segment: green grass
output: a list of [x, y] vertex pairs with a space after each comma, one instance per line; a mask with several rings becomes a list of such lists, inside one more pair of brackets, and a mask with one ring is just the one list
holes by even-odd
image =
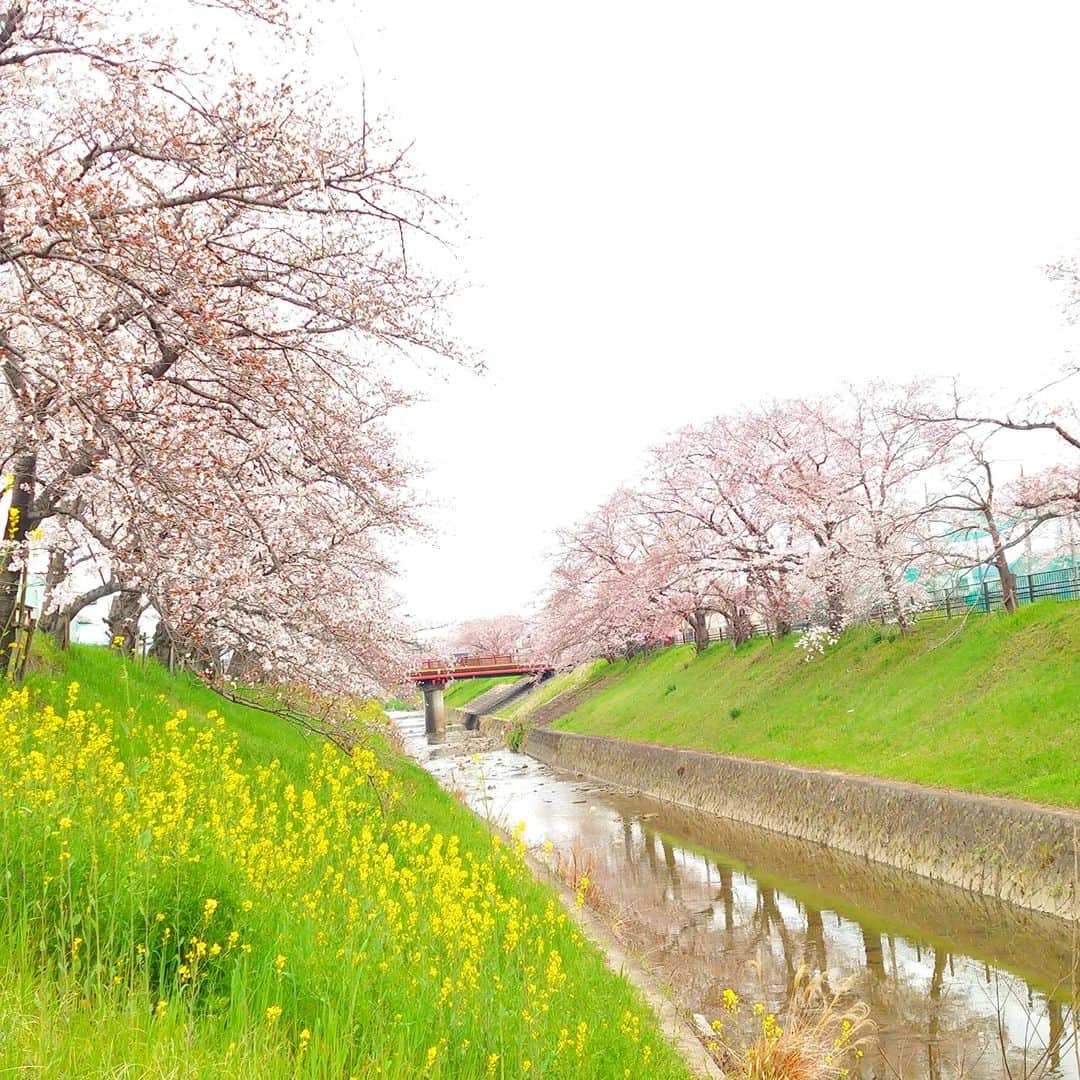
[[294, 776], [301, 776], [315, 737], [267, 713], [229, 702], [189, 673], [171, 674], [157, 662], [122, 662], [116, 651], [102, 647], [77, 644], [62, 652], [46, 634], [35, 637], [35, 648], [26, 682], [36, 700], [60, 708], [65, 705], [69, 683], [77, 682], [81, 689], [80, 700], [87, 705], [98, 704], [118, 717], [130, 711], [162, 722], [182, 707], [194, 723], [205, 724], [209, 712], [220, 714], [240, 740], [244, 752], [255, 760], [268, 761], [277, 757]]
[[479, 1078], [639, 1076], [686, 1080], [687, 1070], [659, 1034], [655, 1019], [625, 980], [612, 975], [563, 912], [551, 890], [530, 877], [515, 843], [502, 841], [376, 732], [352, 760], [275, 717], [223, 701], [196, 682], [91, 646], [60, 653], [46, 639], [39, 648], [25, 697], [8, 693], [0, 705], [0, 1071], [48, 1077], [158, 1077]]
[[737, 649], [719, 642], [697, 658], [691, 647], [678, 647], [635, 660], [594, 664], [585, 675], [588, 680], [615, 679], [554, 724], [558, 729], [676, 745], [1012, 797], [1062, 806], [1080, 806], [1080, 605], [1043, 600], [1012, 615], [973, 616], [961, 631], [959, 621], [921, 621], [906, 638], [890, 627], [864, 626], [851, 629], [825, 655], [806, 662], [793, 637], [776, 643], [756, 639]]
[[423, 708], [423, 703], [422, 698], [418, 693], [406, 699], [397, 696], [392, 697], [383, 702], [382, 706], [385, 711], [390, 712], [417, 711]]
[[472, 701], [482, 694], [496, 686], [520, 681], [521, 676], [500, 676], [494, 677], [471, 679], [465, 679], [453, 682], [446, 691], [444, 697], [445, 704], [449, 707], [459, 708]]
[[604, 675], [608, 666], [601, 660], [556, 675], [544, 681], [532, 692], [514, 701], [504, 709], [499, 710], [498, 715], [503, 718], [518, 720], [527, 724], [539, 707], [546, 704], [559, 695], [595, 681]]

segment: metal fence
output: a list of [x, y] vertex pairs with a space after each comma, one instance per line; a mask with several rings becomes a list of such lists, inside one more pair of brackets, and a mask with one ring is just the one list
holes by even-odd
[[[963, 616], [973, 610], [987, 612], [1004, 610], [1004, 591], [999, 577], [978, 583], [930, 592], [925, 603], [914, 610], [917, 618], [926, 618]], [[1018, 602], [1022, 605], [1042, 599], [1080, 600], [1080, 566], [1073, 566], [1036, 573], [1016, 575], [1016, 590]]]
[[[908, 614], [913, 620], [962, 617], [970, 613], [999, 611], [1004, 610], [1004, 596], [1000, 578], [996, 578], [952, 588], [927, 591], [925, 601], [907, 608]], [[1016, 591], [1019, 604], [1024, 605], [1043, 599], [1080, 600], [1080, 564], [1057, 569], [1034, 573], [1016, 575]], [[639, 643], [634, 652], [678, 643], [691, 644], [695, 641], [692, 632], [685, 631], [680, 634], [646, 643]], [[895, 619], [893, 612], [884, 605], [877, 605], [871, 612], [871, 621], [889, 622]], [[772, 632], [767, 623], [755, 621], [750, 626], [750, 637], [770, 637]], [[709, 643], [730, 640], [730, 635], [723, 630], [710, 631]], [[803, 631], [810, 625], [803, 620], [791, 623], [791, 631]]]
[[[765, 621], [751, 621], [748, 626], [748, 636], [752, 638], [759, 637], [772, 637], [774, 632]], [[709, 638], [709, 643], [731, 640], [731, 635], [723, 629], [710, 631]], [[805, 621], [796, 620], [789, 624], [790, 632], [800, 632], [806, 630], [811, 624]], [[683, 644], [693, 644], [695, 639], [692, 632], [685, 631], [677, 638]], [[674, 639], [671, 644], [678, 643]]]
[[[773, 631], [765, 621], [751, 620], [748, 626], [748, 637], [773, 637]], [[670, 639], [663, 639], [659, 644], [693, 644], [695, 639], [692, 631], [684, 631], [680, 634], [674, 636]], [[710, 630], [709, 639], [710, 644], [731, 639], [731, 635], [723, 629]], [[796, 620], [789, 624], [791, 632], [799, 632], [808, 628], [810, 624], [805, 621]]]

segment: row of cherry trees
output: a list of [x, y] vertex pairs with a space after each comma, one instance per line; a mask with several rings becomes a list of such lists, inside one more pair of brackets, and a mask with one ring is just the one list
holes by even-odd
[[[223, 41], [200, 50], [147, 27], [145, 9], [103, 0], [8, 0], [0, 5], [0, 134], [4, 149], [0, 187], [0, 337], [3, 458], [9, 508], [0, 592], [2, 647], [10, 651], [25, 567], [48, 561], [44, 623], [60, 630], [88, 603], [112, 596], [112, 630], [128, 641], [147, 606], [160, 615], [156, 645], [218, 674], [323, 677], [336, 683], [383, 679], [398, 667], [398, 639], [388, 589], [387, 537], [415, 525], [407, 483], [411, 475], [383, 421], [408, 400], [386, 376], [396, 359], [417, 352], [464, 360], [445, 327], [446, 282], [418, 267], [437, 253], [447, 207], [427, 194], [377, 121], [344, 115], [330, 93], [267, 70], [259, 77], [239, 73]], [[211, 21], [214, 37], [230, 34], [287, 55], [302, 47], [296, 17], [307, 7], [283, 0], [195, 1], [170, 8], [177, 24]]]
[[[1000, 414], [980, 412], [953, 388], [924, 384], [896, 386], [877, 381], [810, 400], [775, 401], [683, 429], [652, 451], [640, 484], [617, 491], [582, 521], [560, 531], [552, 580], [533, 634], [532, 648], [566, 662], [619, 653], [641, 641], [690, 630], [699, 649], [709, 644], [710, 620], [721, 616], [727, 634], [738, 644], [762, 623], [774, 635], [808, 624], [829, 638], [872, 613], [890, 619], [905, 633], [930, 581], [979, 565], [992, 565], [1000, 576], [1006, 608], [1017, 606], [1016, 583], [1009, 566], [1037, 531], [1080, 515], [1080, 427], [1075, 406], [1080, 370], [1073, 365], [1054, 383]], [[1002, 469], [995, 455], [1010, 437], [1010, 454], [1028, 450], [1045, 463], [1022, 476]]]
[[528, 647], [530, 636], [530, 624], [524, 617], [510, 612], [499, 616], [472, 618], [455, 625], [432, 644], [432, 648], [439, 656], [447, 658], [464, 655], [513, 655]]

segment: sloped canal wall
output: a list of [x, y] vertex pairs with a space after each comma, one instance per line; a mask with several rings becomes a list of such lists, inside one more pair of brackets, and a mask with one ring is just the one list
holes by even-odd
[[1080, 816], [1078, 812], [891, 781], [617, 739], [532, 728], [523, 747], [528, 754], [553, 767], [646, 794], [657, 799], [803, 839], [1062, 918], [1080, 918], [1077, 875], [1080, 856]]

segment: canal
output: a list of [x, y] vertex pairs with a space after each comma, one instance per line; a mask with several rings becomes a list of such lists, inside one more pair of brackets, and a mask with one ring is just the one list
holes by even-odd
[[396, 719], [408, 752], [481, 815], [508, 829], [523, 826], [525, 843], [550, 863], [557, 859], [575, 876], [588, 873], [593, 903], [681, 1008], [711, 1020], [722, 1015], [725, 989], [781, 1015], [799, 968], [820, 972], [827, 987], [866, 1002], [875, 1028], [859, 1066], [866, 1079], [891, 1077], [1080, 1080], [1075, 1003], [1078, 945], [1076, 926], [816, 845], [661, 803], [547, 767], [526, 756], [502, 749], [473, 753], [470, 735], [454, 732], [445, 744], [428, 745], [421, 715], [405, 714]]

